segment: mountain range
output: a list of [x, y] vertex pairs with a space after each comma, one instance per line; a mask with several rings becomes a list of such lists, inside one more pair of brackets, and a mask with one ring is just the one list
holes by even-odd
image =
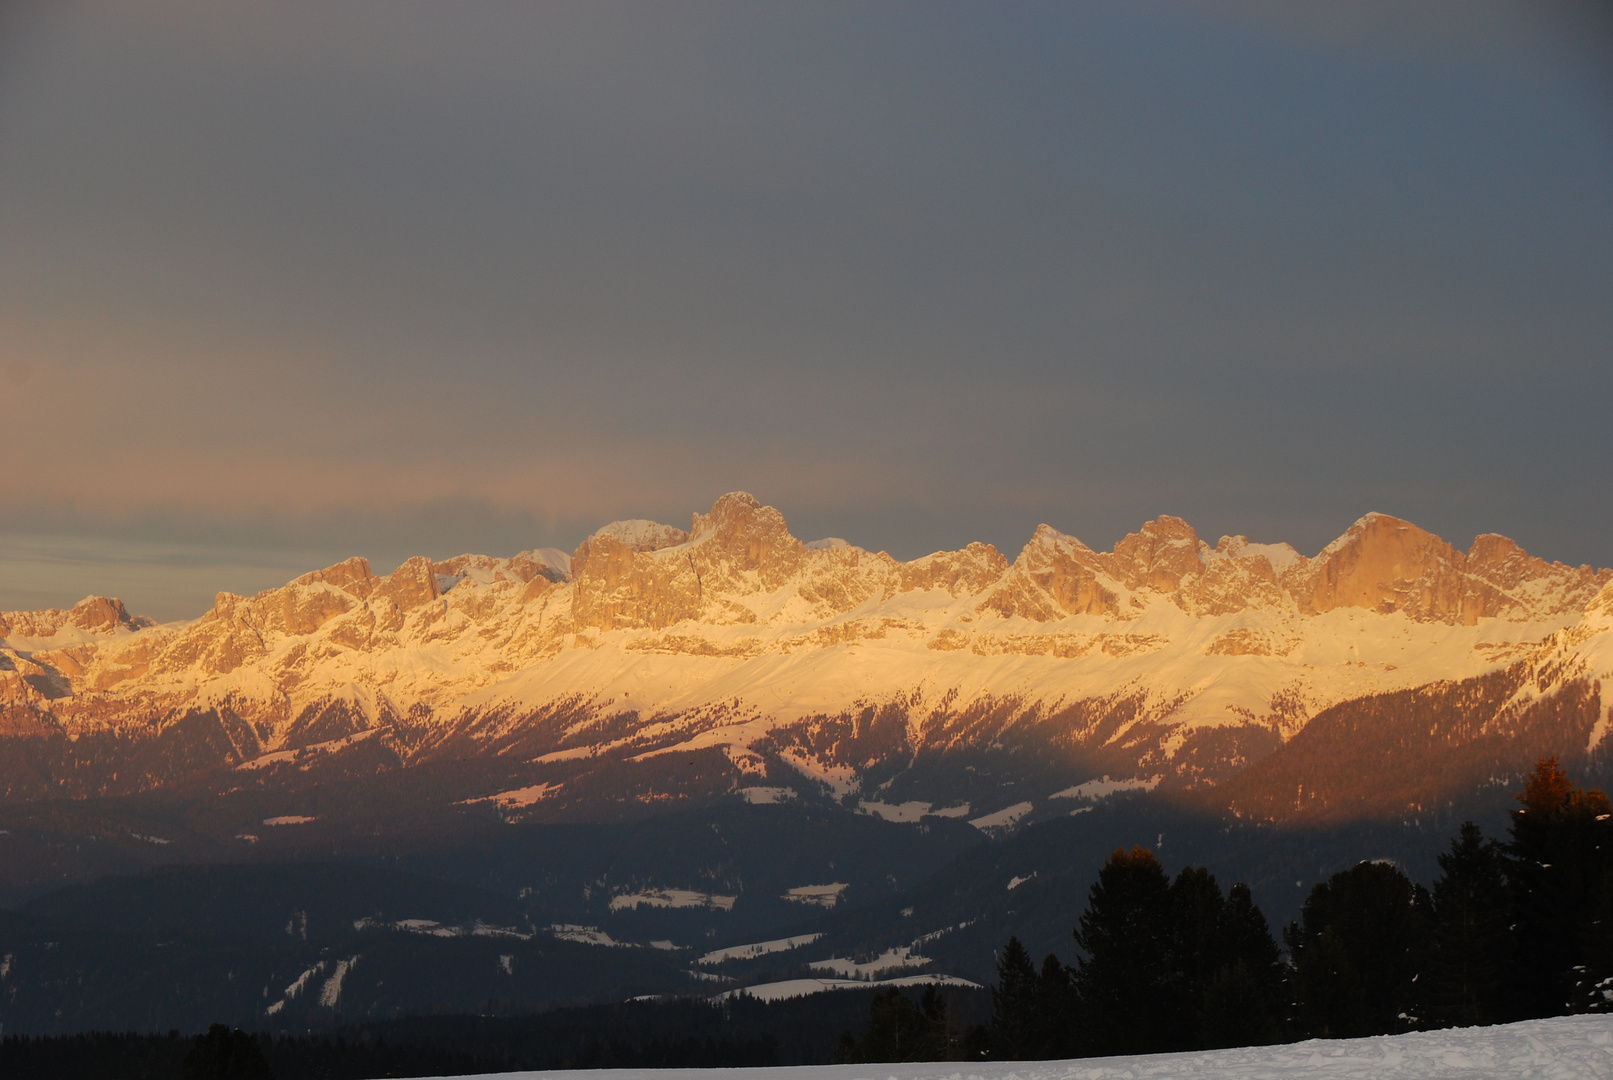
[[[1514, 766], [1541, 751], [1581, 755], [1599, 746], [1609, 718], [1598, 684], [1613, 668], [1613, 571], [1544, 562], [1502, 536], [1480, 535], [1466, 553], [1405, 521], [1370, 513], [1315, 556], [1231, 536], [1209, 545], [1183, 520], [1161, 516], [1102, 553], [1044, 524], [1012, 561], [985, 543], [904, 562], [833, 539], [800, 543], [777, 510], [734, 492], [682, 529], [644, 521], [612, 522], [567, 555], [549, 548], [508, 557], [412, 558], [384, 576], [357, 557], [248, 598], [224, 593], [198, 619], [155, 625], [94, 596], [68, 610], [0, 613], [0, 799], [123, 797], [201, 782], [220, 791], [294, 789], [315, 760], [346, 759], [375, 774], [431, 772], [430, 796], [440, 807], [483, 805], [510, 818], [589, 821], [729, 796], [757, 801], [822, 796], [897, 820], [940, 814], [1000, 825], [1055, 809], [1084, 783], [1219, 791], [1233, 811], [1274, 819], [1403, 812], [1474, 781], [1474, 744]], [[1422, 742], [1459, 768], [1356, 800], [1332, 790], [1343, 777], [1302, 777], [1307, 742], [1351, 740], [1337, 721], [1375, 711], [1394, 714], [1370, 739]], [[288, 793], [280, 818], [322, 816]], [[1285, 802], [1268, 789], [1292, 777], [1296, 799]], [[1332, 747], [1350, 760], [1373, 747]]]
[[777, 510], [734, 492], [681, 528], [645, 521], [611, 522], [567, 553], [412, 558], [383, 576], [358, 557], [249, 597], [224, 593], [198, 618], [156, 625], [99, 596], [62, 610], [0, 613], [0, 904], [0, 1022], [51, 1031], [77, 1024], [239, 1022], [577, 1000], [792, 980], [911, 975], [985, 981], [1004, 934], [1061, 952], [1090, 876], [1115, 844], [1143, 843], [1249, 882], [1274, 919], [1290, 917], [1309, 884], [1363, 856], [1392, 857], [1424, 876], [1461, 814], [1498, 825], [1507, 787], [1545, 753], [1591, 779], [1604, 774], [1613, 660], [1613, 571], [1542, 561], [1502, 536], [1480, 535], [1465, 553], [1405, 520], [1369, 513], [1314, 556], [1236, 536], [1205, 543], [1184, 520], [1161, 516], [1102, 552], [1044, 524], [1012, 559], [985, 543], [905, 562], [834, 539], [800, 542]]

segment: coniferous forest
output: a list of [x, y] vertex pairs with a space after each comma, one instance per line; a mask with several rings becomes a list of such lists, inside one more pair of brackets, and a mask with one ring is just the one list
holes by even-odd
[[1364, 861], [1314, 886], [1297, 920], [1281, 931], [1286, 957], [1245, 885], [1224, 889], [1207, 867], [1185, 867], [1173, 880], [1153, 853], [1142, 847], [1115, 851], [1100, 872], [1073, 930], [1076, 960], [1073, 967], [1048, 954], [1039, 965], [1015, 937], [1000, 949], [989, 1022], [959, 1033], [933, 991], [915, 1004], [893, 990], [873, 1001], [867, 1031], [844, 1035], [837, 1060], [850, 1062], [955, 1058], [1036, 1059], [1134, 1054], [1256, 1045], [1314, 1037], [1347, 1038], [1613, 1010], [1613, 808], [1603, 791], [1574, 784], [1554, 758], [1543, 758], [1526, 778], [1504, 842], [1466, 822], [1438, 862], [1441, 874], [1429, 891], [1389, 862]]

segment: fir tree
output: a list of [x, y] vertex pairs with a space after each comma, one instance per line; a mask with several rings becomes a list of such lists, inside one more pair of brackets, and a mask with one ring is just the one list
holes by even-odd
[[1417, 1025], [1415, 990], [1429, 935], [1428, 893], [1389, 863], [1363, 862], [1314, 887], [1303, 908], [1300, 922], [1290, 926], [1287, 937], [1304, 1026], [1313, 1036], [1346, 1038], [1408, 1030]]
[[1117, 849], [1101, 870], [1074, 935], [1085, 956], [1078, 961], [1074, 982], [1081, 1014], [1083, 1052], [1095, 1055], [1128, 1054], [1178, 1048], [1186, 1009], [1173, 946], [1171, 885], [1162, 867], [1149, 850], [1137, 846], [1129, 853]]
[[1029, 954], [1016, 937], [1011, 937], [997, 961], [998, 980], [991, 990], [993, 1010], [990, 1022], [992, 1058], [1002, 1060], [1030, 1060], [1040, 1056], [1040, 1008], [1038, 978]]
[[1431, 1023], [1444, 1026], [1489, 1025], [1504, 1018], [1503, 994], [1512, 965], [1513, 937], [1509, 929], [1511, 918], [1505, 856], [1494, 840], [1485, 840], [1478, 826], [1470, 821], [1463, 824], [1459, 836], [1438, 860], [1442, 874], [1432, 889], [1434, 929], [1423, 988], [1424, 1011]]
[[1045, 958], [1037, 980], [1037, 996], [1036, 1005], [1037, 1025], [1036, 1036], [1039, 1057], [1047, 1060], [1074, 1056], [1078, 1047], [1076, 1022], [1077, 1008], [1071, 969], [1059, 961], [1056, 955], [1050, 953]]
[[1287, 994], [1287, 970], [1266, 921], [1246, 885], [1233, 885], [1219, 915], [1215, 963], [1197, 992], [1199, 1046], [1207, 1048], [1259, 1045], [1279, 1041], [1283, 1036], [1283, 1024]]
[[1598, 984], [1613, 971], [1591, 971], [1604, 931], [1600, 926], [1608, 892], [1604, 883], [1613, 867], [1613, 807], [1602, 790], [1577, 787], [1553, 757], [1544, 757], [1526, 778], [1524, 791], [1515, 796], [1522, 806], [1511, 813], [1508, 875], [1511, 881], [1518, 953], [1530, 961], [1515, 968], [1515, 977], [1509, 981], [1511, 1018], [1541, 1017], [1590, 1008]]

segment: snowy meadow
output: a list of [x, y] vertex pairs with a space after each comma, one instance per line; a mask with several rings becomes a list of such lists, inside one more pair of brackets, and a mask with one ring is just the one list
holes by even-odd
[[1450, 1029], [1353, 1040], [1310, 1040], [1293, 1044], [1212, 1051], [1039, 1062], [961, 1063], [949, 1062], [815, 1066], [718, 1070], [595, 1070], [507, 1073], [503, 1077], [537, 1080], [1155, 1080], [1287, 1080], [1291, 1078], [1399, 1080], [1446, 1080], [1507, 1077], [1576, 1080], [1613, 1076], [1613, 1015], [1580, 1015], [1477, 1028]]

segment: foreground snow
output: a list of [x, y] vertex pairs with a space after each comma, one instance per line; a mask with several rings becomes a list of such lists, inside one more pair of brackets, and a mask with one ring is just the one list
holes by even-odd
[[1343, 1078], [1418, 1078], [1534, 1077], [1555, 1080], [1613, 1076], [1613, 1016], [1580, 1016], [1525, 1022], [1486, 1028], [1457, 1029], [1357, 1040], [1314, 1040], [1290, 1045], [1189, 1053], [1062, 1061], [965, 1064], [954, 1062], [718, 1070], [612, 1070], [501, 1074], [538, 1080], [637, 1080], [715, 1080], [717, 1076], [739, 1080], [1147, 1080], [1151, 1078], [1200, 1078], [1220, 1080], [1283, 1080], [1290, 1077]]

